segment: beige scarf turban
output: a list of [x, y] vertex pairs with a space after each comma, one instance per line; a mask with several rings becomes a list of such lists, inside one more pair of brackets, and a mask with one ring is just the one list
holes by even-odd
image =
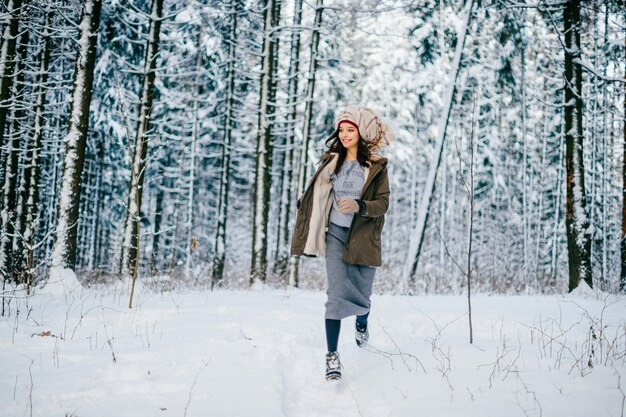
[[391, 141], [395, 138], [394, 134], [389, 123], [379, 117], [372, 109], [366, 107], [350, 106], [340, 112], [337, 117], [335, 125], [338, 129], [340, 122], [349, 122], [357, 127], [362, 140], [368, 144], [371, 148], [380, 148], [389, 145]]

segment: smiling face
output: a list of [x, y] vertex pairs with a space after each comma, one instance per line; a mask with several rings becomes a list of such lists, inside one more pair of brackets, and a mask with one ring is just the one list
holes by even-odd
[[338, 131], [339, 138], [343, 146], [350, 152], [355, 152], [357, 148], [359, 139], [359, 132], [356, 126], [348, 122], [341, 122], [339, 126], [339, 133]]

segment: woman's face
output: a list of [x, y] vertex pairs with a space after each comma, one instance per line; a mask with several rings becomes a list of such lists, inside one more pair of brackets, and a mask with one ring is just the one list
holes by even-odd
[[349, 123], [341, 123], [339, 126], [339, 138], [343, 146], [348, 150], [358, 147], [359, 136], [359, 132], [357, 128], [353, 125]]

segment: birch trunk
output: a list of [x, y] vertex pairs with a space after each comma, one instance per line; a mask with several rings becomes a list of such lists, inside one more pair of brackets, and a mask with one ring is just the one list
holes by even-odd
[[255, 173], [253, 204], [253, 242], [250, 284], [252, 285], [258, 282], [264, 283], [266, 279], [267, 261], [270, 188], [270, 180], [272, 157], [272, 146], [271, 142], [276, 116], [275, 110], [277, 57], [278, 49], [278, 39], [276, 31], [280, 17], [281, 0], [267, 0], [264, 4], [264, 23], [260, 86]]
[[[309, 159], [311, 127], [313, 112], [313, 99], [315, 88], [317, 64], [318, 64], [317, 58], [320, 36], [320, 28], [322, 23], [323, 11], [323, 0], [316, 0], [316, 12], [311, 41], [308, 75], [306, 93], [304, 122], [301, 148], [297, 189], [297, 194], [298, 198], [304, 193], [305, 181], [309, 176], [308, 172], [309, 164], [307, 163]], [[299, 287], [299, 257], [291, 255], [289, 263], [288, 281], [290, 286]]]
[[430, 209], [431, 200], [434, 193], [436, 176], [441, 159], [443, 147], [445, 139], [448, 122], [455, 90], [456, 81], [461, 63], [461, 59], [472, 8], [473, 0], [466, 0], [463, 12], [463, 19], [462, 26], [459, 28], [454, 58], [452, 64], [452, 70], [449, 80], [441, 116], [438, 123], [437, 130], [437, 138], [434, 155], [420, 202], [418, 218], [416, 226], [412, 234], [412, 238], [410, 242], [405, 264], [403, 265], [402, 280], [403, 283], [408, 283], [408, 290], [413, 291], [415, 284], [415, 273], [421, 252], [424, 235]]
[[582, 279], [592, 288], [592, 274], [590, 258], [591, 241], [588, 234], [589, 220], [587, 213], [584, 177], [583, 154], [583, 132], [582, 69], [579, 61], [581, 56], [580, 43], [580, 0], [571, 0], [566, 3], [563, 14], [565, 39], [564, 100], [565, 148], [565, 160], [567, 173], [566, 204], [566, 222], [569, 268], [569, 291], [574, 290]]
[[151, 126], [150, 119], [154, 95], [154, 82], [156, 73], [157, 59], [159, 44], [163, 5], [163, 0], [152, 0], [150, 26], [146, 49], [144, 65], [144, 76], [141, 91], [141, 97], [138, 107], [139, 119], [132, 149], [131, 176], [123, 239], [120, 272], [122, 276], [135, 276], [139, 255], [140, 225], [144, 175], [148, 144], [148, 134]]
[[74, 269], [76, 260], [76, 235], [79, 211], [81, 184], [81, 177], [84, 165], [86, 141], [88, 132], [89, 110], [91, 99], [101, 7], [101, 0], [85, 0], [80, 26], [79, 49], [77, 55], [71, 101], [71, 108], [68, 133], [64, 139], [65, 147], [63, 170], [58, 201], [58, 212], [56, 224], [56, 239], [52, 253], [52, 267]]

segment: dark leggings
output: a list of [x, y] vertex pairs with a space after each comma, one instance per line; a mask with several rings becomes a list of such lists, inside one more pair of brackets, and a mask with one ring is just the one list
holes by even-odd
[[[331, 352], [337, 351], [338, 342], [341, 326], [341, 320], [329, 319], [325, 319], [325, 324], [327, 345], [328, 351]], [[359, 325], [360, 328], [366, 328], [369, 312], [364, 315], [360, 316], [356, 316], [356, 321]]]

